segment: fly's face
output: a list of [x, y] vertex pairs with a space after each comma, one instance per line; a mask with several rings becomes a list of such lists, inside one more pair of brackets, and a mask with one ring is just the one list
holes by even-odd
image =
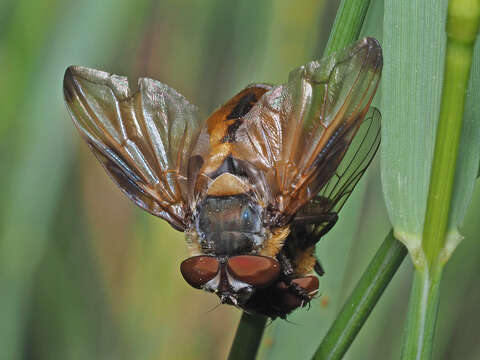
[[219, 296], [222, 303], [233, 305], [244, 308], [254, 293], [260, 289], [267, 288], [278, 280], [280, 273], [280, 265], [277, 260], [273, 258], [255, 255], [213, 256], [209, 256], [199, 255], [183, 261], [181, 265], [181, 272], [186, 281], [193, 287], [205, 290], [214, 293]]
[[196, 107], [171, 88], [153, 79], [139, 78], [137, 91], [131, 91], [126, 78], [87, 68], [74, 66], [67, 69], [64, 80], [64, 94], [68, 109], [77, 128], [109, 175], [129, 198], [146, 211], [167, 221], [176, 229], [185, 232], [190, 257], [181, 263], [181, 273], [191, 286], [217, 294], [222, 302], [275, 318], [286, 316], [295, 309], [308, 304], [318, 290], [319, 282], [314, 273], [321, 275], [323, 271], [315, 256], [315, 244], [336, 222], [338, 213], [374, 156], [380, 141], [380, 113], [370, 105], [378, 85], [382, 67], [381, 47], [373, 38], [366, 38], [320, 61], [314, 61], [291, 72], [287, 83], [277, 86], [258, 84], [248, 86], [216, 111], [204, 122], [196, 116]]

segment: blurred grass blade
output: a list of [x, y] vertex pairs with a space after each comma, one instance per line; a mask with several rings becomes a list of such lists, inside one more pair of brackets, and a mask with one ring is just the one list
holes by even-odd
[[[99, 2], [90, 0], [62, 8], [66, 12], [56, 24], [57, 30], [47, 43], [43, 44], [49, 51], [37, 46], [29, 55], [35, 57], [32, 61], [37, 64], [36, 72], [28, 80], [28, 92], [22, 96], [22, 104], [15, 119], [19, 133], [17, 146], [22, 149], [17, 166], [11, 173], [6, 174], [9, 192], [3, 202], [7, 210], [0, 226], [0, 289], [4, 289], [0, 297], [0, 306], [3, 315], [0, 327], [0, 358], [13, 360], [22, 358], [23, 333], [28, 305], [28, 297], [36, 269], [48, 243], [49, 227], [55, 222], [53, 217], [67, 170], [67, 165], [72, 159], [72, 146], [74, 142], [69, 137], [73, 127], [67, 119], [61, 88], [63, 74], [66, 67], [73, 63], [92, 63], [107, 58], [116, 44], [112, 42], [109, 34], [114, 33], [118, 35], [131, 31], [124, 21], [135, 9], [142, 10], [142, 5], [110, 0]], [[25, 17], [37, 16], [37, 8], [21, 7]], [[21, 32], [32, 31], [21, 22], [9, 24]], [[23, 54], [19, 52], [19, 59], [10, 61], [21, 63]], [[7, 153], [2, 161], [9, 161], [12, 155]], [[3, 86], [15, 88], [15, 84], [4, 83]], [[24, 92], [14, 92], [13, 96], [19, 96]], [[51, 2], [45, 1], [44, 7]], [[38, 95], [29, 97], [29, 93]], [[122, 37], [117, 35], [120, 42]]]
[[97, 271], [98, 263], [87, 240], [90, 229], [85, 222], [82, 194], [71, 189], [77, 188], [81, 179], [77, 164], [73, 163], [68, 166], [68, 176], [62, 185], [60, 200], [55, 210], [55, 225], [48, 230], [49, 244], [34, 275], [34, 284], [29, 292], [30, 304], [28, 311], [27, 329], [23, 339], [24, 359], [47, 360], [94, 359], [117, 358], [124, 354], [121, 348], [111, 346], [119, 337], [118, 324], [112, 320], [100, 275]]
[[[2, 102], [2, 118], [0, 122], [0, 141], [5, 135], [7, 130], [16, 123], [18, 112], [24, 103], [24, 95], [28, 90], [31, 84], [31, 80], [35, 75], [36, 67], [41, 56], [45, 54], [49, 37], [55, 25], [55, 19], [59, 19], [59, 13], [62, 9], [60, 0], [43, 0], [39, 1], [21, 0], [16, 2], [11, 12], [1, 12], [5, 15], [9, 13], [8, 18], [2, 19], [0, 14], [0, 21], [4, 20], [0, 37], [0, 69], [9, 69], [3, 73], [0, 85], [0, 98]], [[8, 2], [4, 1], [0, 8], [0, 12], [7, 7]], [[28, 23], [28, 30], [24, 27]]]

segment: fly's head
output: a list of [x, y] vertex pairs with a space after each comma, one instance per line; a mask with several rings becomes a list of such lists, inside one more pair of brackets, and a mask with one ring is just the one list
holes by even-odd
[[244, 308], [247, 303], [255, 292], [259, 289], [267, 288], [278, 279], [280, 272], [280, 265], [276, 259], [264, 256], [252, 255], [218, 256], [199, 255], [184, 260], [181, 265], [181, 273], [185, 279], [192, 287], [205, 290], [216, 294], [220, 299], [222, 303], [233, 305]]
[[193, 220], [195, 237], [201, 254], [187, 259], [181, 263], [181, 272], [187, 282], [195, 288], [200, 288], [218, 295], [222, 303], [243, 307], [257, 289], [267, 287], [277, 280], [280, 274], [280, 263], [272, 257], [258, 255], [264, 242], [266, 235], [262, 219], [264, 211], [249, 194], [243, 193], [220, 195], [209, 195], [198, 204]]

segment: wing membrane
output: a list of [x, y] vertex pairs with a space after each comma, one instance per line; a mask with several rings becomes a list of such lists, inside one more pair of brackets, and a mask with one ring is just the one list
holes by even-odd
[[363, 121], [377, 88], [382, 66], [382, 57], [380, 45], [375, 39], [365, 38], [342, 51], [320, 61], [315, 61], [301, 67], [290, 74], [288, 83], [274, 88], [263, 96], [246, 117], [242, 127], [238, 131], [238, 156], [244, 156], [265, 172], [270, 186], [276, 193], [272, 206], [277, 212], [276, 221], [279, 217], [287, 221], [306, 203], [310, 200], [327, 184], [345, 155], [347, 149]]
[[371, 108], [358, 132], [349, 147], [341, 162], [326, 185], [322, 189], [316, 197], [322, 205], [321, 212], [324, 213], [339, 212], [350, 195], [358, 182], [367, 169], [376, 153], [380, 144], [380, 131], [381, 115], [377, 108]]
[[145, 210], [170, 222], [172, 226], [183, 231], [186, 226], [186, 213], [188, 209], [186, 188], [187, 162], [194, 142], [201, 125], [196, 116], [196, 108], [174, 90], [163, 84], [152, 79], [142, 78], [138, 80], [138, 91], [134, 92], [130, 89], [126, 78], [83, 67], [71, 67], [66, 70], [64, 81], [64, 94], [68, 109], [76, 126], [98, 159], [112, 178], [132, 201]]

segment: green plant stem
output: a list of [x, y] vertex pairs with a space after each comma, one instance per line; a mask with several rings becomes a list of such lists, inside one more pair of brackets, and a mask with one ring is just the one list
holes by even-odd
[[440, 281], [443, 267], [439, 265], [431, 275], [428, 270], [424, 271], [415, 271], [409, 302], [406, 325], [404, 335], [402, 354], [401, 358], [406, 360], [415, 359], [430, 359], [432, 354], [435, 329], [438, 310]]
[[407, 254], [407, 249], [398, 241], [393, 237], [393, 231], [392, 229], [385, 239], [373, 258], [327, 333], [312, 359], [319, 360], [326, 360], [341, 359], [353, 341], [391, 280]]
[[425, 360], [431, 359], [439, 299], [439, 291], [443, 267], [445, 262], [442, 252], [445, 246], [456, 165], [463, 118], [465, 100], [473, 53], [473, 46], [478, 30], [480, 18], [480, 2], [476, 0], [451, 0], [448, 7], [447, 18], [447, 42], [442, 96], [427, 203], [427, 208], [423, 232], [422, 245], [426, 260], [417, 264], [410, 298], [402, 352], [402, 360], [412, 359]]
[[[370, 0], [343, 0], [339, 7], [324, 53], [324, 57], [337, 50], [342, 49], [357, 39], [360, 33], [370, 2]], [[245, 357], [254, 359], [258, 349], [263, 327], [260, 332], [261, 321], [255, 322], [245, 312], [241, 318], [237, 332], [230, 352], [229, 359], [240, 359], [239, 354], [243, 354], [242, 351], [247, 348], [252, 352], [249, 352], [250, 357]], [[314, 104], [318, 100], [319, 96], [313, 95], [314, 99], [312, 101]], [[262, 326], [264, 326], [265, 322], [264, 320]], [[253, 340], [252, 344], [248, 343]]]
[[334, 52], [344, 48], [358, 38], [370, 4], [370, 0], [346, 0], [341, 2], [333, 25], [331, 33], [324, 52], [324, 56], [330, 55]]
[[[445, 242], [458, 151], [461, 132], [466, 94], [472, 59], [474, 41], [477, 33], [480, 14], [480, 6], [477, 1], [467, 0], [454, 0], [449, 3], [447, 19], [447, 44], [441, 104], [434, 153], [427, 204], [426, 216], [424, 225], [422, 245], [429, 266], [432, 270], [440, 257], [440, 253], [444, 246]], [[476, 11], [476, 16], [472, 18]], [[470, 32], [465, 31], [470, 28]]]
[[230, 360], [255, 359], [258, 349], [264, 330], [267, 318], [267, 317], [259, 315], [252, 315], [244, 312], [238, 326], [234, 341], [232, 345], [228, 359]]

